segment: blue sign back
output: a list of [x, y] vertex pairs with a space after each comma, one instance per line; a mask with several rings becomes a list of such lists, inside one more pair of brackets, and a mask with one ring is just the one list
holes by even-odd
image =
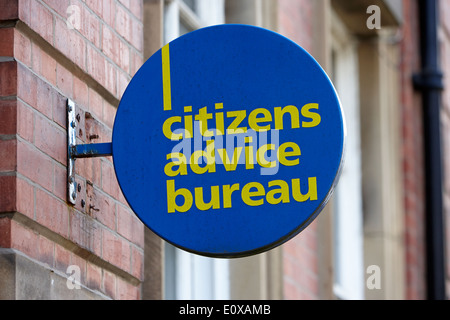
[[309, 225], [325, 206], [336, 184], [342, 164], [345, 135], [345, 127], [339, 99], [331, 82], [320, 66], [304, 49], [281, 35], [261, 28], [241, 25], [220, 25], [199, 30], [180, 37], [158, 51], [144, 64], [131, 81], [119, 105], [113, 131], [113, 153], [116, 175], [124, 195], [133, 210], [143, 223], [165, 240], [182, 249], [205, 256], [230, 258], [257, 254], [278, 246], [296, 235]]

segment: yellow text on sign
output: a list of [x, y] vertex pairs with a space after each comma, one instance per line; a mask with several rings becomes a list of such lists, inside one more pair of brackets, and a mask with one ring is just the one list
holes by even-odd
[[[240, 147], [236, 147], [230, 156], [226, 149], [216, 149], [212, 140], [206, 149], [193, 152], [189, 160], [183, 153], [172, 153], [167, 155], [167, 160], [170, 160], [165, 167], [164, 171], [167, 177], [185, 176], [188, 175], [188, 165], [192, 172], [199, 175], [209, 173], [215, 173], [217, 164], [216, 157], [220, 158], [222, 164], [227, 172], [231, 172], [236, 171], [244, 149], [245, 157], [245, 169], [250, 170], [255, 168], [255, 157], [257, 164], [264, 168], [276, 168], [278, 163], [285, 166], [290, 167], [298, 165], [300, 162], [301, 151], [299, 146], [295, 143], [291, 142], [284, 143], [277, 150], [275, 144], [265, 144], [255, 151], [252, 146]], [[270, 161], [267, 158], [268, 151], [276, 152], [276, 160]], [[206, 159], [206, 161], [201, 160]]]
[[[249, 128], [256, 132], [275, 130], [286, 130], [284, 120], [290, 118], [290, 128], [293, 129], [317, 127], [321, 122], [321, 117], [318, 112], [319, 108], [319, 104], [315, 103], [306, 104], [300, 110], [295, 106], [291, 105], [283, 107], [278, 107], [274, 108], [273, 115], [268, 109], [262, 108], [258, 108], [247, 114], [247, 110], [242, 110], [222, 112], [223, 106], [222, 102], [215, 105], [215, 111], [220, 111], [215, 113], [208, 112], [208, 108], [204, 107], [199, 110], [197, 114], [192, 115], [192, 106], [186, 106], [184, 109], [185, 117], [177, 116], [169, 117], [163, 124], [162, 131], [167, 139], [174, 141], [193, 138], [194, 134], [194, 129], [193, 121], [199, 121], [201, 135], [205, 137], [211, 137], [215, 135], [211, 128], [215, 128], [216, 136], [242, 133], [246, 133]], [[225, 118], [228, 120], [229, 124], [225, 126]], [[183, 131], [180, 133], [174, 133], [174, 131]], [[249, 125], [246, 125], [245, 119]]]
[[[193, 207], [194, 203], [198, 210], [204, 211], [213, 210], [232, 208], [233, 194], [240, 193], [240, 199], [247, 205], [253, 207], [262, 206], [267, 202], [268, 204], [275, 205], [282, 203], [291, 203], [291, 197], [297, 202], [302, 203], [309, 201], [315, 201], [318, 199], [317, 192], [317, 177], [308, 178], [308, 191], [303, 194], [300, 185], [300, 179], [292, 179], [290, 187], [286, 181], [280, 180], [272, 181], [268, 183], [268, 190], [261, 184], [257, 182], [252, 182], [245, 185], [241, 188], [240, 184], [217, 186], [212, 186], [210, 201], [206, 202], [204, 198], [204, 187], [195, 188], [193, 193], [188, 189], [184, 188], [176, 189], [175, 180], [169, 180], [166, 182], [167, 192], [167, 203], [168, 213], [173, 213], [178, 212], [183, 213], [187, 212]], [[183, 199], [182, 204], [177, 203], [177, 198]]]

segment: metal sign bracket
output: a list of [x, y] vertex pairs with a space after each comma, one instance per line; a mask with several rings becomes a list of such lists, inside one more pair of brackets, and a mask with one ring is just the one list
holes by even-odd
[[68, 148], [67, 161], [67, 178], [68, 202], [74, 205], [76, 204], [77, 192], [77, 183], [75, 177], [75, 163], [78, 158], [90, 158], [110, 156], [112, 155], [112, 143], [86, 144], [77, 145], [76, 134], [76, 130], [79, 120], [79, 115], [76, 111], [76, 106], [75, 102], [68, 98], [67, 103], [67, 144]]

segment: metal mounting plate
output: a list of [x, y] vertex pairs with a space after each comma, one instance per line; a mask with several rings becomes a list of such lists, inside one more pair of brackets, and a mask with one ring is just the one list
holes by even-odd
[[76, 106], [75, 102], [68, 98], [67, 103], [67, 176], [67, 196], [68, 202], [74, 205], [76, 204], [78, 186], [75, 177], [75, 163], [77, 158], [88, 158], [110, 156], [112, 155], [112, 143], [87, 144], [77, 145], [76, 136], [78, 124], [80, 120], [79, 115], [76, 110]]
[[75, 205], [77, 196], [77, 183], [75, 179], [75, 164], [76, 158], [72, 156], [71, 150], [76, 146], [76, 132], [77, 122], [76, 115], [75, 104], [72, 100], [68, 99], [67, 102], [67, 122], [68, 138], [67, 142], [68, 150], [67, 164], [68, 188], [68, 202]]

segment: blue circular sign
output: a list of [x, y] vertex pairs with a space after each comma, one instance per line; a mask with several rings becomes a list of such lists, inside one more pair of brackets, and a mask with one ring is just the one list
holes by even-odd
[[173, 41], [154, 54], [135, 75], [124, 94], [118, 109], [114, 126], [112, 146], [116, 175], [123, 193], [132, 209], [145, 225], [171, 244], [190, 252], [211, 257], [241, 257], [263, 252], [278, 246], [296, 235], [309, 225], [325, 206], [337, 182], [343, 159], [345, 128], [340, 102], [331, 81], [321, 67], [304, 49], [281, 35], [261, 28], [241, 25], [220, 25], [195, 31]]

